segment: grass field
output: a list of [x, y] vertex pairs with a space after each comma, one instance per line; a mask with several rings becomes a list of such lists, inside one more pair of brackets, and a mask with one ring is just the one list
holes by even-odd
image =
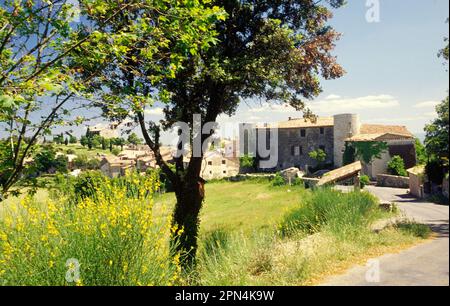
[[55, 147], [56, 149], [61, 151], [62, 152], [67, 153], [67, 150], [73, 150], [75, 155], [85, 155], [89, 157], [90, 158], [92, 158], [100, 154], [111, 155], [113, 154], [108, 150], [110, 149], [104, 150], [96, 148], [91, 150], [77, 143], [77, 144], [60, 145], [56, 145]]
[[[378, 210], [373, 197], [365, 193], [353, 193], [348, 196], [332, 191], [310, 191], [297, 186], [272, 187], [269, 181], [244, 181], [242, 182], [215, 182], [206, 184], [206, 198], [201, 214], [201, 219], [198, 264], [196, 270], [183, 276], [180, 284], [187, 285], [309, 285], [318, 283], [326, 276], [341, 272], [355, 263], [362, 263], [369, 258], [389, 252], [395, 252], [413, 245], [428, 237], [428, 232], [421, 225], [409, 224], [388, 228], [378, 233], [373, 232], [368, 226], [374, 219], [392, 216]], [[162, 217], [170, 215], [175, 201], [173, 192], [155, 196], [153, 211], [155, 222]], [[0, 210], [0, 219], [4, 210], [16, 206], [20, 199], [11, 198], [2, 203]], [[40, 190], [36, 195], [38, 202], [46, 202], [48, 191]], [[285, 233], [282, 228], [288, 224], [294, 224], [299, 230]]]
[[[267, 183], [260, 183], [248, 181], [242, 182], [220, 182], [208, 183], [206, 186], [206, 199], [201, 214], [201, 232], [206, 233], [217, 229], [237, 231], [242, 230], [247, 233], [264, 228], [268, 228], [277, 224], [288, 210], [298, 205], [301, 200], [303, 190], [298, 187], [272, 187]], [[160, 209], [164, 205], [168, 214], [175, 203], [175, 198], [173, 193], [167, 193], [156, 199], [156, 209]]]

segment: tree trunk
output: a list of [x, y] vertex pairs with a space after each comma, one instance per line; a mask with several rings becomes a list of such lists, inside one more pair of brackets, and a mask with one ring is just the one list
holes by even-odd
[[204, 199], [204, 180], [197, 176], [194, 175], [191, 177], [186, 176], [180, 188], [176, 192], [177, 201], [173, 215], [172, 225], [179, 230], [182, 229], [181, 234], [177, 231], [172, 236], [172, 246], [175, 252], [182, 254], [182, 265], [184, 269], [189, 268], [195, 265], [196, 252], [198, 248], [197, 239], [200, 224], [199, 215]]

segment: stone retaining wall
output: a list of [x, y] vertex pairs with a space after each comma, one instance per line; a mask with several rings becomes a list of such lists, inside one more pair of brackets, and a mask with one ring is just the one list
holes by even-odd
[[382, 187], [403, 188], [408, 189], [409, 187], [409, 177], [394, 176], [392, 175], [381, 174], [377, 175], [377, 185]]

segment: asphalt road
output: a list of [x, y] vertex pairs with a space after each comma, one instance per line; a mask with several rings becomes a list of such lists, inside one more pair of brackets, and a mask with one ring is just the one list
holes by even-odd
[[397, 254], [387, 254], [370, 261], [366, 266], [359, 265], [352, 268], [342, 275], [334, 276], [326, 280], [322, 285], [329, 286], [341, 286], [345, 285], [366, 286], [449, 286], [449, 207], [416, 200], [408, 195], [406, 189], [385, 188], [369, 186], [365, 188], [384, 201], [396, 202], [406, 217], [421, 223], [428, 224], [436, 234], [436, 238], [430, 241], [401, 252]]

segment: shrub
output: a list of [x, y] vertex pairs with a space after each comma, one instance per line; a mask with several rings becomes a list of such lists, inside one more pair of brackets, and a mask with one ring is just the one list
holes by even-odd
[[286, 183], [284, 179], [281, 175], [280, 173], [277, 173], [273, 179], [271, 183], [272, 183], [272, 186], [277, 187], [286, 185]]
[[[56, 202], [48, 201], [44, 205], [35, 201], [30, 197], [23, 200], [16, 211], [6, 211], [0, 225], [0, 285], [172, 285], [178, 283], [181, 271], [179, 264], [180, 254], [173, 253], [168, 242], [168, 232], [177, 230], [170, 227], [170, 219], [158, 222], [152, 217], [153, 203], [153, 193], [158, 187], [156, 176], [146, 178], [138, 184], [137, 194], [130, 197], [126, 185], [114, 184], [107, 180], [97, 192], [95, 200], [88, 197], [73, 205], [63, 198]], [[137, 177], [132, 175], [126, 179], [133, 182]]]
[[387, 165], [389, 173], [393, 175], [400, 176], [408, 176], [405, 166], [403, 158], [401, 156], [395, 155]]
[[317, 189], [308, 196], [300, 207], [292, 210], [285, 216], [280, 226], [280, 231], [283, 236], [288, 236], [299, 231], [305, 234], [313, 234], [323, 230], [328, 230], [336, 234], [356, 231], [368, 226], [376, 217], [375, 211], [377, 210], [377, 201], [375, 197], [368, 193], [364, 192], [343, 193], [329, 189]]
[[71, 155], [76, 153], [75, 150], [71, 149], [67, 149], [66, 152], [67, 154], [71, 154]]
[[118, 156], [121, 152], [122, 151], [118, 148], [113, 148], [111, 151], [112, 154], [116, 156]]
[[405, 232], [412, 235], [416, 237], [419, 237], [424, 239], [429, 238], [432, 232], [431, 231], [430, 227], [424, 224], [420, 224], [413, 222], [405, 222], [397, 224], [394, 226], [401, 231]]
[[369, 176], [365, 175], [362, 175], [360, 178], [360, 188], [363, 189], [370, 183], [370, 179]]

